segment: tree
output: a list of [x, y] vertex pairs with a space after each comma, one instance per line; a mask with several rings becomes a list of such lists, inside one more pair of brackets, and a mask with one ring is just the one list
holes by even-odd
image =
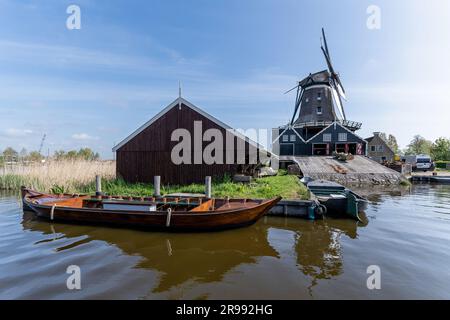
[[432, 142], [427, 140], [421, 136], [419, 135], [415, 135], [413, 139], [408, 145], [406, 151], [405, 149], [405, 154], [413, 155], [414, 154], [430, 154], [432, 143]]
[[78, 158], [78, 154], [76, 150], [71, 150], [69, 151], [68, 151], [65, 157], [65, 158], [70, 160], [74, 160]]
[[387, 141], [387, 143], [389, 146], [394, 152], [394, 153], [398, 153], [399, 152], [399, 148], [396, 137], [394, 135], [390, 134], [389, 135]]
[[441, 137], [437, 139], [436, 139], [434, 143], [432, 144], [431, 149], [431, 154], [434, 160], [439, 161], [439, 160], [444, 161], [449, 161], [450, 159], [450, 140], [446, 138], [442, 137]]
[[78, 152], [78, 157], [81, 159], [87, 160], [89, 161], [96, 160], [99, 158], [99, 154], [98, 153], [94, 153], [90, 148], [81, 148]]
[[54, 156], [56, 160], [76, 160], [80, 159], [89, 161], [98, 160], [100, 157], [100, 155], [89, 148], [82, 148], [77, 151], [75, 150], [71, 150], [67, 152], [66, 151], [62, 150], [55, 151]]
[[19, 153], [19, 157], [20, 157], [22, 161], [26, 159], [28, 155], [28, 153], [26, 149], [24, 148], [23, 147]]
[[37, 151], [33, 151], [31, 152], [30, 152], [28, 156], [28, 160], [34, 162], [40, 162], [43, 158], [43, 156]]
[[17, 160], [18, 154], [18, 152], [12, 148], [11, 147], [7, 147], [3, 152], [3, 156], [6, 162], [7, 161], [12, 161]]
[[56, 150], [54, 153], [54, 158], [57, 160], [63, 160], [66, 156], [66, 152], [63, 150]]

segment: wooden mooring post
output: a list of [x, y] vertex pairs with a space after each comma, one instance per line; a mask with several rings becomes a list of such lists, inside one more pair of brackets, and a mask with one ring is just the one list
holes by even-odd
[[212, 193], [211, 186], [211, 176], [206, 176], [205, 181], [205, 194], [206, 198], [211, 198], [211, 191]]
[[100, 175], [96, 175], [96, 195], [98, 196], [102, 195], [101, 179]]
[[161, 179], [160, 178], [162, 177], [158, 176], [154, 176], [154, 196], [158, 197], [161, 196], [160, 187], [160, 183]]

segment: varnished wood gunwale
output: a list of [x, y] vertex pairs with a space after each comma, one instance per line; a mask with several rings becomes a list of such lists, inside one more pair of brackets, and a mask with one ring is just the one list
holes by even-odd
[[[35, 199], [39, 198], [38, 192], [25, 189], [22, 193], [23, 197], [24, 209], [32, 210], [38, 217], [58, 221], [81, 223], [106, 224], [142, 228], [150, 228], [163, 229], [168, 231], [183, 230], [201, 230], [205, 231], [232, 228], [253, 224], [281, 199], [281, 197], [268, 200], [250, 200], [243, 202], [241, 208], [234, 205], [232, 209], [228, 209], [209, 211], [172, 211], [170, 215], [170, 222], [168, 227], [168, 211], [137, 211], [115, 210], [107, 210], [99, 208], [93, 208], [62, 206], [58, 206], [58, 202], [53, 202], [37, 203]], [[70, 199], [89, 199], [89, 196], [80, 196], [64, 195]], [[41, 197], [46, 199], [49, 198], [62, 199], [55, 195], [45, 194], [41, 193]], [[218, 201], [235, 203], [240, 200], [233, 199], [231, 200], [218, 199], [214, 199]]]

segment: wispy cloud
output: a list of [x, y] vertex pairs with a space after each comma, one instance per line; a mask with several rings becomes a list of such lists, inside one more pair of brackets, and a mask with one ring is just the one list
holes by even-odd
[[148, 76], [156, 73], [159, 77], [170, 78], [177, 76], [189, 79], [205, 75], [202, 71], [202, 67], [208, 64], [203, 60], [191, 59], [183, 57], [180, 53], [172, 49], [158, 46], [158, 50], [165, 52], [165, 58], [158, 57], [154, 57], [150, 54], [143, 55], [115, 52], [111, 52], [108, 48], [100, 49], [89, 49], [81, 47], [64, 45], [36, 43], [25, 41], [20, 41], [0, 40], [0, 49], [2, 53], [0, 56], [0, 62], [9, 63], [19, 63], [23, 66], [35, 66], [41, 68], [61, 69], [81, 71], [109, 71], [117, 73], [139, 74]]
[[88, 135], [90, 134], [84, 133], [76, 133], [71, 136], [71, 137], [76, 140], [88, 141], [91, 140], [98, 140], [99, 138], [99, 137]]
[[33, 133], [33, 131], [29, 129], [24, 129], [10, 128], [2, 131], [2, 135], [5, 137], [12, 138], [18, 138], [27, 136]]

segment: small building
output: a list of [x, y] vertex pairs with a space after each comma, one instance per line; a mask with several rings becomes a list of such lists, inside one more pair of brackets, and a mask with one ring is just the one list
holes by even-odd
[[365, 139], [368, 143], [367, 152], [367, 156], [373, 160], [380, 163], [387, 162], [393, 162], [395, 157], [395, 153], [385, 140], [380, 136], [380, 132], [374, 132], [373, 136]]
[[[183, 185], [193, 183], [204, 183], [206, 176], [219, 177], [226, 175], [233, 176], [238, 173], [254, 174], [263, 163], [272, 155], [258, 144], [186, 100], [179, 97], [151, 119], [144, 124], [118, 144], [112, 149], [116, 154], [116, 175], [128, 182], [134, 183], [138, 182], [153, 183], [153, 176], [161, 176], [161, 184]], [[207, 151], [211, 152], [209, 158], [205, 158]], [[180, 148], [180, 143], [184, 144], [188, 148]], [[212, 148], [213, 144], [220, 147]]]

